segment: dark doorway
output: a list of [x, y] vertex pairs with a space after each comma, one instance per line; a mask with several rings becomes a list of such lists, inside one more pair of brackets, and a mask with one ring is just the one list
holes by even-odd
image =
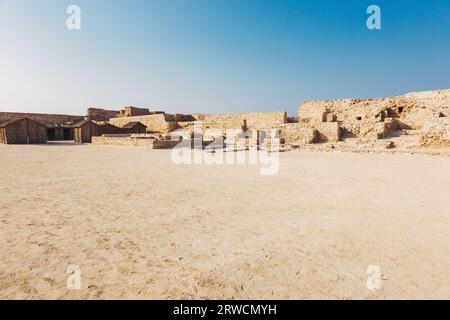
[[54, 128], [49, 128], [48, 130], [47, 128], [47, 132], [48, 140], [51, 141], [55, 141], [56, 137], [56, 133]]
[[63, 133], [63, 139], [66, 140], [73, 140], [73, 129], [68, 128], [64, 128]]

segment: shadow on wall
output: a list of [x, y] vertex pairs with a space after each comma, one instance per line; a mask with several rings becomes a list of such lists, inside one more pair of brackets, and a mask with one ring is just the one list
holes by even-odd
[[84, 144], [72, 141], [50, 141], [46, 144], [39, 145], [42, 146], [54, 147], [63, 146], [81, 146]]

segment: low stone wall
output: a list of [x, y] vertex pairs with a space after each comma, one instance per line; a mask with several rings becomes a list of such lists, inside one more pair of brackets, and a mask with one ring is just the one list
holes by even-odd
[[119, 146], [136, 147], [140, 147], [154, 149], [170, 149], [177, 145], [180, 142], [172, 141], [168, 141], [158, 140], [147, 138], [140, 138], [128, 136], [100, 136], [96, 137], [92, 137], [92, 145], [104, 145]]
[[384, 122], [380, 122], [370, 123], [360, 128], [359, 135], [362, 142], [372, 142], [378, 140], [378, 139], [389, 138], [392, 131], [402, 129], [401, 124], [396, 121], [396, 119], [388, 119]]
[[340, 139], [340, 124], [337, 122], [318, 122], [313, 124], [314, 128], [318, 131], [319, 141], [322, 142], [338, 142]]
[[280, 137], [285, 143], [290, 144], [308, 144], [317, 142], [319, 138], [319, 132], [313, 128], [303, 126], [302, 124], [294, 123], [289, 124], [284, 124], [279, 127], [281, 132]]
[[180, 143], [179, 141], [157, 140], [153, 140], [153, 149], [171, 149], [178, 145]]
[[421, 136], [420, 143], [421, 147], [443, 148], [450, 148], [450, 137], [447, 137], [447, 138], [442, 135], [430, 133]]
[[[233, 131], [238, 130], [243, 130], [243, 125], [239, 126], [227, 125], [219, 123], [208, 123], [200, 121], [191, 122], [177, 122], [178, 126], [177, 130], [182, 130], [191, 134], [195, 132], [201, 128], [203, 134], [207, 134], [213, 132], [220, 132], [224, 136], [228, 129]], [[196, 125], [201, 126], [196, 128]]]

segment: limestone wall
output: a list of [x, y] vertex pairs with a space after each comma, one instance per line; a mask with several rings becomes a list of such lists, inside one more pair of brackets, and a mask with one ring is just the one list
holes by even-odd
[[[201, 122], [205, 130], [208, 128], [216, 128], [224, 130], [243, 127], [245, 122], [249, 128], [260, 128], [264, 129], [277, 128], [278, 126], [287, 122], [287, 114], [284, 112], [264, 112], [260, 113], [221, 114], [213, 115], [208, 115], [196, 114], [187, 116], [185, 115], [179, 115], [159, 114], [143, 116], [116, 118], [112, 118], [108, 121], [113, 125], [121, 127], [130, 122], [140, 122], [147, 126], [148, 132], [159, 132], [166, 133], [179, 128], [184, 128], [191, 130], [196, 122]], [[177, 120], [186, 120], [187, 119], [190, 121], [174, 121]]]
[[88, 119], [96, 121], [106, 121], [110, 119], [110, 118], [114, 118], [118, 116], [119, 115], [119, 111], [113, 110], [108, 110], [100, 108], [89, 108], [87, 111], [86, 116]]
[[395, 129], [393, 125], [387, 125], [379, 124], [394, 119], [397, 127], [401, 129], [422, 130], [425, 126], [429, 119], [436, 119], [447, 116], [450, 112], [450, 90], [436, 90], [438, 91], [420, 92], [407, 94], [402, 96], [374, 99], [354, 99], [332, 100], [304, 101], [300, 104], [299, 111], [299, 119], [320, 122], [326, 122], [335, 121], [339, 122], [343, 132], [346, 134], [351, 134], [361, 138], [376, 138], [375, 132], [387, 134], [386, 130]]
[[279, 128], [281, 132], [280, 137], [285, 143], [290, 144], [307, 144], [314, 143], [318, 141], [319, 135], [318, 131], [313, 128], [303, 126], [302, 124], [296, 123], [291, 123], [287, 124], [282, 124]]
[[442, 117], [435, 121], [431, 121], [427, 123], [423, 132], [421, 136], [421, 146], [426, 147], [450, 147], [450, 117]]
[[140, 147], [154, 149], [168, 149], [172, 148], [180, 142], [158, 140], [154, 139], [133, 137], [129, 136], [99, 136], [97, 137], [92, 137], [92, 145], [104, 145], [119, 146], [136, 147]]
[[[377, 129], [375, 128], [380, 126], [376, 123], [382, 121], [376, 119], [376, 115], [382, 111], [384, 107], [383, 99], [369, 99], [365, 100], [351, 99], [346, 100], [316, 101], [308, 101], [301, 104], [299, 110], [299, 118], [303, 120], [310, 119], [318, 124], [316, 126], [322, 126], [322, 131], [327, 129], [319, 123], [334, 123], [325, 121], [331, 121], [340, 122], [343, 132], [360, 137], [364, 137], [366, 132], [371, 132]], [[332, 128], [334, 129], [335, 124]]]
[[26, 118], [39, 122], [43, 124], [53, 124], [57, 123], [60, 124], [70, 122], [75, 123], [83, 120], [85, 118], [82, 116], [50, 114], [24, 113], [4, 112], [0, 112], [0, 122], [3, 122], [11, 120], [15, 120], [19, 119]]
[[252, 128], [274, 128], [278, 126], [287, 122], [287, 112], [256, 112], [254, 113], [241, 113], [219, 114], [208, 115], [196, 114], [192, 115], [197, 121], [201, 121], [211, 126], [217, 124], [228, 127], [233, 128], [239, 128], [243, 126], [246, 121], [247, 127]]
[[150, 115], [150, 113], [149, 109], [145, 108], [140, 108], [129, 106], [126, 107], [120, 111], [119, 116], [120, 117], [126, 117], [139, 116]]
[[323, 123], [318, 123], [314, 124], [314, 129], [318, 130], [319, 140], [321, 142], [338, 142], [340, 139], [340, 123], [336, 122], [321, 122]]
[[176, 122], [168, 121], [168, 116], [165, 114], [156, 114], [152, 115], [140, 116], [131, 117], [113, 118], [109, 120], [110, 124], [120, 127], [122, 127], [131, 122], [140, 122], [146, 126], [148, 132], [161, 132], [166, 133], [176, 129], [178, 126]]

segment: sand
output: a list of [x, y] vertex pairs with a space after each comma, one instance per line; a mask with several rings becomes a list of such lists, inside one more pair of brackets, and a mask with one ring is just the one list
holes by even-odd
[[[170, 151], [68, 144], [55, 146], [0, 146], [0, 172], [2, 179], [0, 187], [0, 298], [5, 299], [297, 299], [393, 299], [450, 298], [450, 159], [445, 157], [367, 154], [291, 152], [280, 154], [280, 173], [274, 176], [260, 176], [259, 166], [241, 165], [223, 166], [191, 165], [176, 166], [170, 162]], [[81, 290], [69, 290], [66, 285], [68, 265], [79, 266], [81, 273]], [[367, 289], [367, 269], [372, 264], [381, 268], [381, 290]]]

